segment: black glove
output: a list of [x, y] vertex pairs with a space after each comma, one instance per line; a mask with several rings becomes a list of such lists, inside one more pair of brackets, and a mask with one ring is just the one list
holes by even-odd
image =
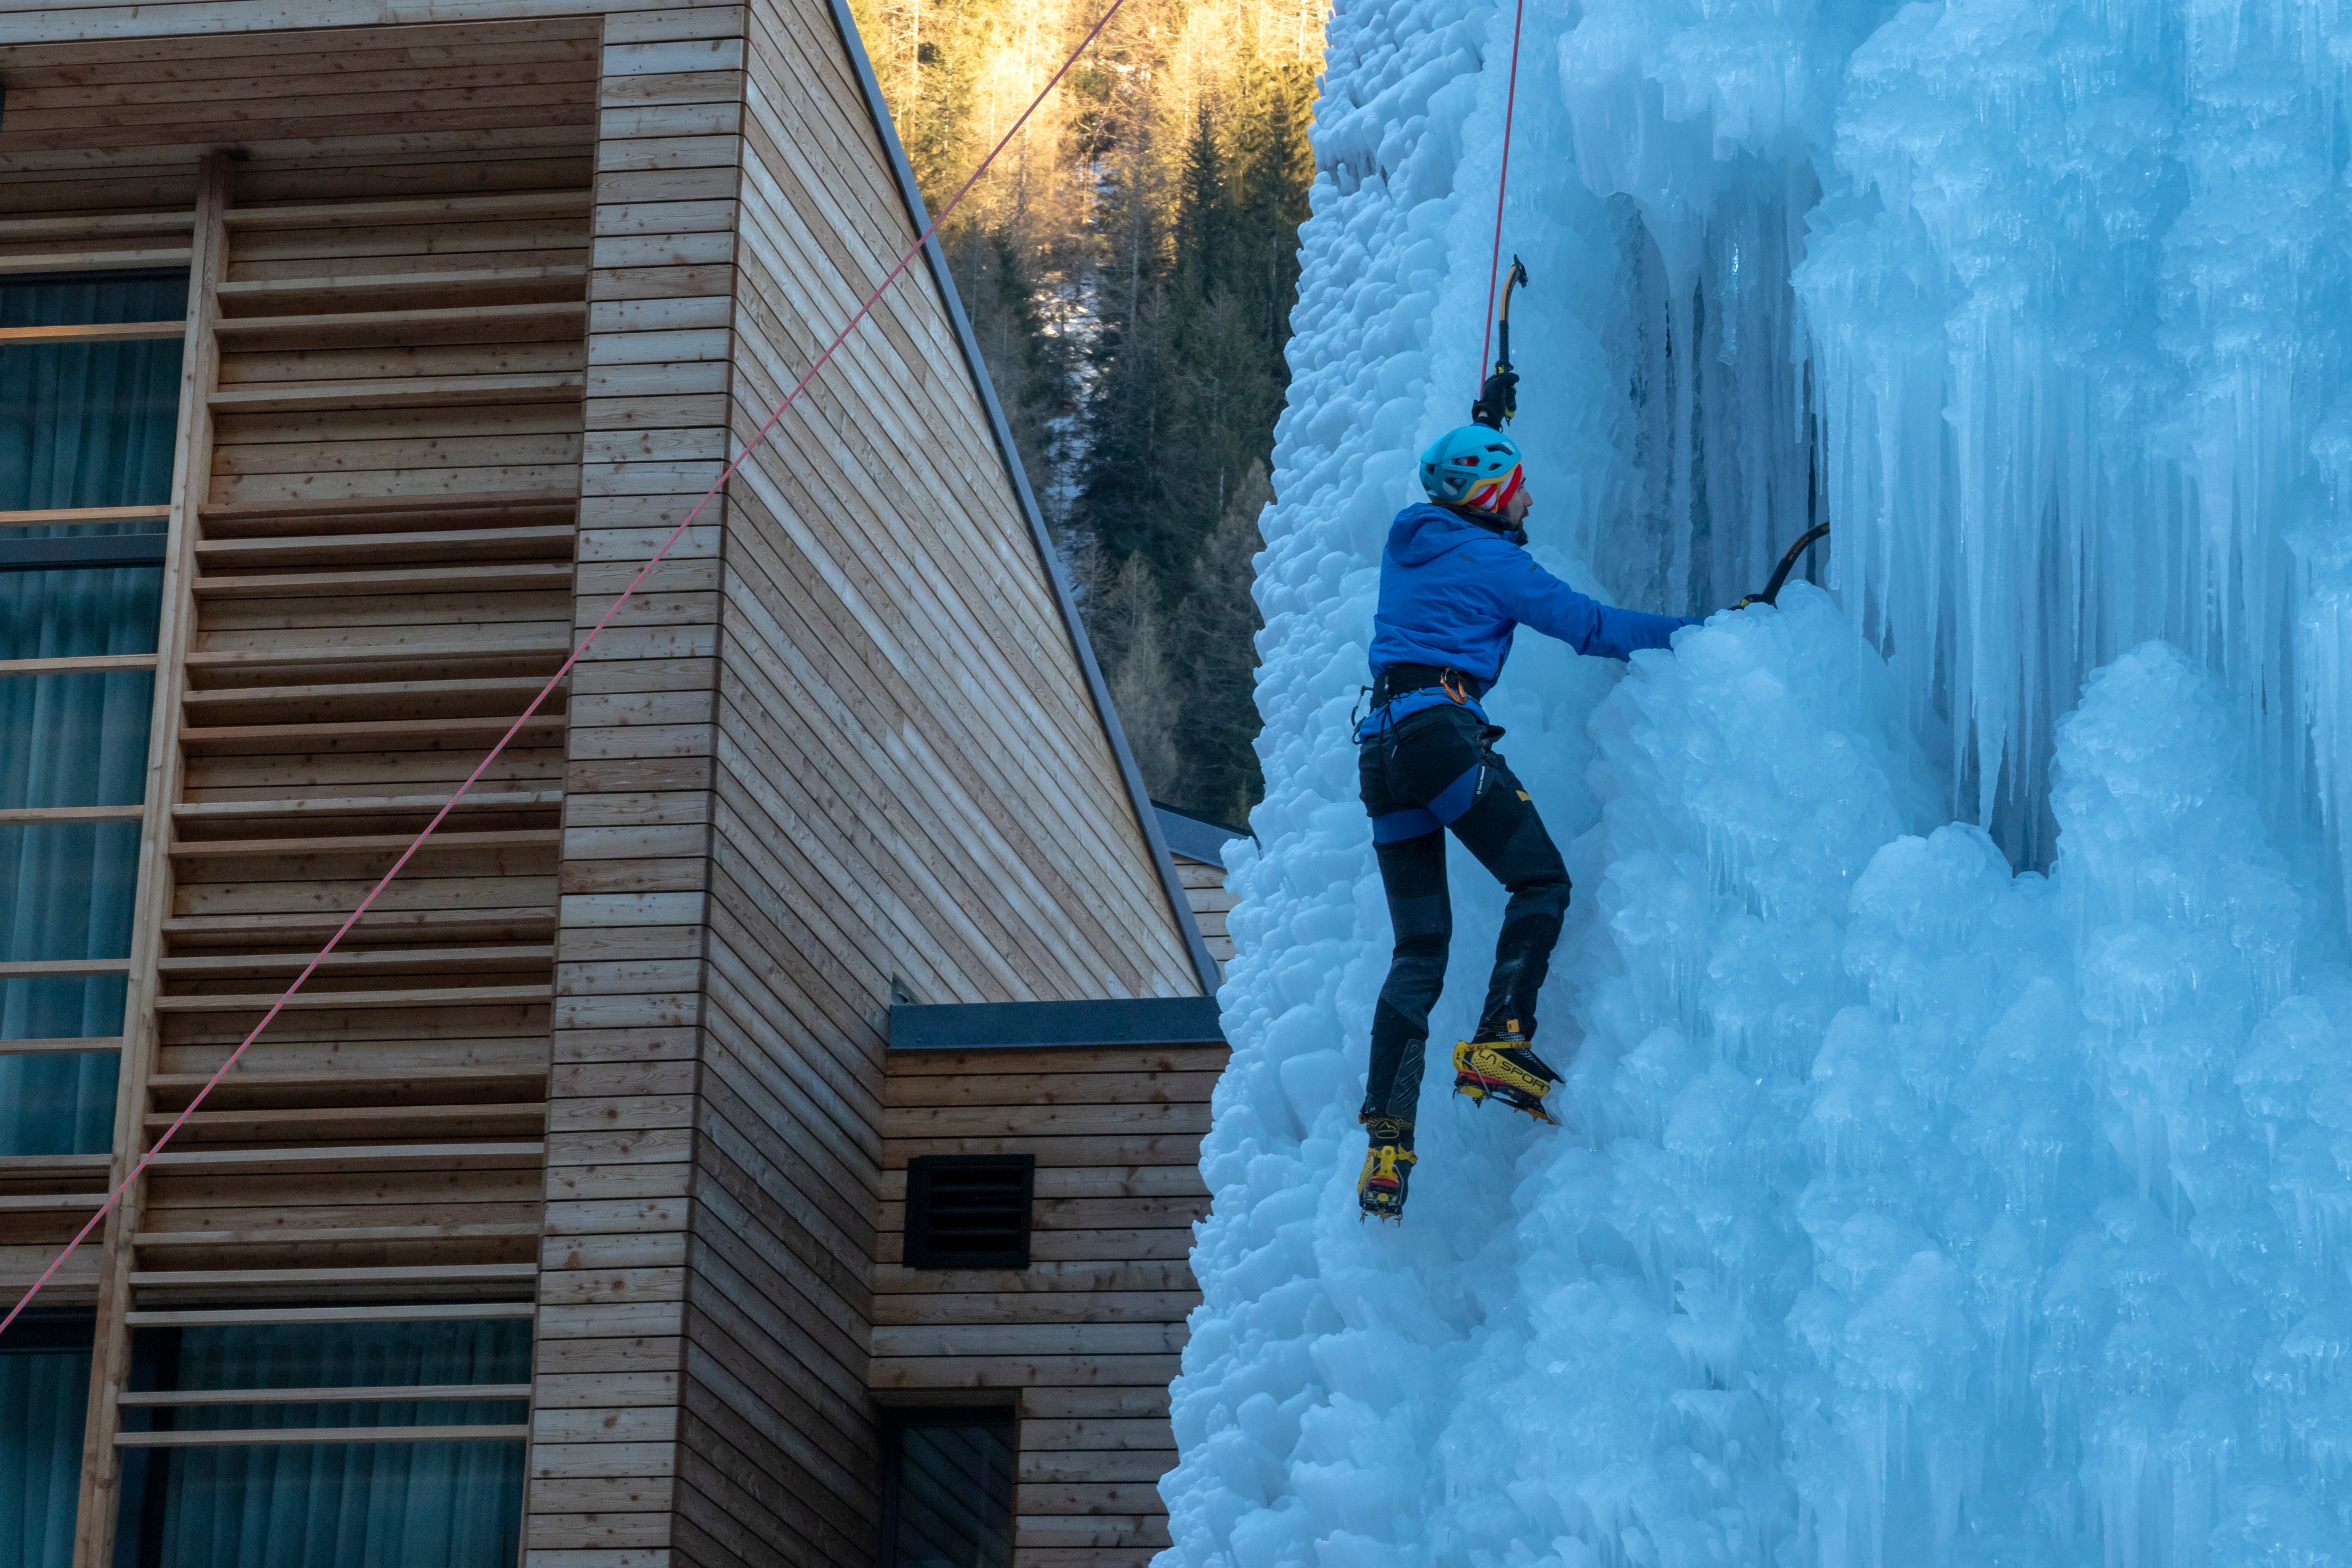
[[1471, 412], [1472, 422], [1500, 431], [1505, 422], [1516, 417], [1516, 388], [1520, 377], [1513, 371], [1500, 371], [1486, 378]]

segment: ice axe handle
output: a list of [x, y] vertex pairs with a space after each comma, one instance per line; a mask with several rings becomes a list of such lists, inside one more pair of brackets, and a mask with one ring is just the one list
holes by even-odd
[[1511, 298], [1514, 290], [1528, 284], [1528, 274], [1521, 259], [1515, 254], [1509, 272], [1506, 276], [1497, 330], [1497, 357], [1495, 368], [1496, 374], [1509, 374], [1513, 369], [1509, 345], [1509, 321]]
[[1518, 378], [1513, 368], [1509, 348], [1509, 309], [1512, 290], [1528, 283], [1526, 269], [1516, 255], [1503, 285], [1500, 317], [1497, 325], [1497, 357], [1492, 372], [1483, 383], [1478, 398], [1472, 406], [1472, 422], [1500, 431], [1517, 415], [1516, 392]]
[[1794, 542], [1782, 556], [1770, 576], [1765, 588], [1754, 599], [1768, 604], [1777, 604], [1777, 596], [1801, 558], [1809, 548], [1830, 532], [1831, 523], [1825, 521], [1811, 527]]

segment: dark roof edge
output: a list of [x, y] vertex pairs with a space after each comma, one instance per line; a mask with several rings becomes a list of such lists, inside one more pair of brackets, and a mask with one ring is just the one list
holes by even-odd
[[1165, 842], [1173, 852], [1221, 867], [1223, 846], [1234, 840], [1252, 837], [1250, 834], [1190, 815], [1155, 801], [1153, 805]]
[[1140, 999], [991, 1004], [898, 1005], [891, 1007], [889, 1047], [895, 1050], [1003, 1048], [1066, 1047], [1121, 1047], [1224, 1043], [1217, 1002], [1208, 996]]
[[[1222, 984], [1221, 970], [1199, 930], [1093, 651], [1059, 558], [1036, 501], [939, 242], [935, 237], [923, 246], [926, 264], [950, 315], [962, 355], [989, 415], [1000, 457], [1013, 482], [1091, 694], [1155, 864], [1172, 917], [1185, 940], [1203, 997], [1213, 998]], [[917, 234], [930, 226], [927, 205], [903, 150], [846, 0], [829, 0], [835, 23], [856, 73], [870, 118], [891, 159], [901, 195]]]

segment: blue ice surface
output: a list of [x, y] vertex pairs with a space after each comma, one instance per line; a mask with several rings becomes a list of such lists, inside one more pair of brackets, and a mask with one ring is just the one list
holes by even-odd
[[[1202, 1161], [1216, 1202], [1192, 1255], [1203, 1293], [1175, 1391], [1169, 1568], [2018, 1564], [2138, 1568], [2352, 1565], [2352, 1025], [2341, 814], [2352, 788], [2352, 201], [2346, 185], [2352, 14], [2304, 0], [1952, 0], [1897, 6], [1805, 0], [1528, 0], [1503, 237], [1533, 276], [1513, 315], [1538, 558], [1582, 591], [1647, 611], [1706, 614], [1738, 598], [1816, 514], [1833, 519], [1832, 557], [1771, 609], [1721, 614], [1623, 668], [1526, 637], [1488, 705], [1577, 881], [1538, 1045], [1569, 1069], [1556, 1131], [1424, 1089], [1410, 1212], [1392, 1228], [1356, 1218], [1364, 1044], [1390, 940], [1349, 740], [1386, 521], [1414, 495], [1413, 456], [1465, 414], [1477, 381], [1513, 8], [1442, 0], [1341, 0], [1333, 12], [1292, 367], [1259, 573], [1265, 800], [1230, 853], [1238, 954], [1222, 1000], [1234, 1048]], [[1455, 954], [1432, 1048], [1469, 1027], [1502, 900], [1457, 848]]]

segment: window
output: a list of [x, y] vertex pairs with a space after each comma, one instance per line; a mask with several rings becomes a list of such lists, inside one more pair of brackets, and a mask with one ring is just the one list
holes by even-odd
[[0, 280], [0, 1156], [105, 1153], [110, 1146], [152, 699], [163, 554], [173, 475], [186, 276], [103, 274]]
[[142, 1568], [509, 1568], [520, 1554], [531, 1341], [529, 1317], [194, 1326], [139, 1332], [130, 1390], [122, 1397], [124, 1465], [121, 1541]]
[[0, 1342], [0, 1563], [11, 1568], [67, 1568], [73, 1553], [93, 1331], [89, 1312], [32, 1310], [17, 1321]]
[[10, 279], [0, 286], [0, 327], [12, 332], [0, 346], [0, 511], [132, 508], [169, 502], [188, 283], [185, 273], [113, 273]]
[[881, 1568], [1004, 1568], [1012, 1560], [1015, 1462], [1014, 1423], [1011, 1410], [971, 1409], [896, 1413], [886, 1424]]
[[1034, 1157], [1030, 1155], [990, 1155], [982, 1156], [921, 1156], [910, 1160], [908, 1171], [904, 1263], [910, 1268], [1026, 1268], [1029, 1265]]

